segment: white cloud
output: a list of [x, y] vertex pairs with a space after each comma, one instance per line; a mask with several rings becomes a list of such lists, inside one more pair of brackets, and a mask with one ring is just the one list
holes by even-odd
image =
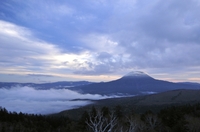
[[[129, 61], [128, 54], [123, 54], [124, 50], [123, 47], [119, 46], [117, 42], [112, 41], [108, 36], [104, 35], [88, 35], [85, 39], [81, 39], [84, 43], [88, 50], [83, 49], [82, 52], [76, 54], [64, 52], [58, 47], [54, 44], [48, 43], [44, 41], [37, 39], [32, 33], [29, 29], [10, 23], [4, 21], [0, 21], [0, 35], [1, 33], [0, 40], [3, 42], [0, 49], [1, 53], [0, 59], [1, 61], [0, 66], [3, 70], [2, 69], [1, 73], [18, 74], [36, 74], [40, 73], [45, 74], [59, 74], [61, 75], [75, 73], [90, 75], [96, 75], [108, 73], [113, 72], [116, 67], [121, 67], [127, 61]], [[110, 56], [103, 55], [105, 53]]]
[[2, 43], [1, 45], [1, 49], [7, 50], [11, 51], [8, 53], [12, 54], [14, 52], [18, 52], [16, 53], [20, 54], [20, 52], [28, 54], [27, 53], [33, 54], [34, 52], [36, 55], [39, 54], [46, 54], [48, 53], [53, 54], [59, 52], [55, 45], [46, 43], [46, 42], [39, 40], [36, 38], [34, 36], [31, 32], [31, 31], [26, 28], [18, 26], [14, 24], [4, 21], [1, 20], [0, 23], [0, 32], [1, 36], [0, 38]]
[[62, 50], [54, 44], [48, 43], [40, 40], [34, 37], [34, 36], [29, 29], [22, 27], [18, 26], [14, 24], [3, 21], [0, 21], [0, 39], [1, 43], [0, 48], [0, 62], [1, 60], [0, 66], [3, 70], [0, 72], [6, 73], [21, 72], [25, 74], [30, 73], [47, 73], [56, 69], [68, 69], [68, 73], [72, 72], [74, 70], [78, 69], [84, 65], [84, 62], [92, 59], [93, 57], [91, 53], [86, 51], [82, 52], [78, 54], [62, 52]]
[[26, 86], [24, 87], [17, 86], [9, 89], [0, 88], [0, 106], [5, 107], [7, 110], [12, 111], [28, 113], [43, 114], [47, 114], [59, 112], [63, 110], [71, 109], [86, 105], [92, 103], [91, 101], [80, 101], [82, 100], [76, 101], [71, 101], [74, 99], [90, 99], [95, 100], [107, 98], [111, 98], [107, 96], [103, 96], [96, 94], [95, 95], [89, 94], [81, 94], [77, 92], [66, 89], [57, 89], [41, 90], [37, 90], [31, 87]]
[[122, 53], [123, 52], [123, 48], [119, 46], [118, 47], [118, 42], [113, 41], [108, 35], [100, 34], [91, 34], [87, 35], [84, 35], [82, 39], [81, 37], [82, 41], [83, 42], [84, 42], [86, 47], [93, 49], [91, 50], [100, 51], [98, 52], [106, 51], [110, 53], [115, 53], [117, 49], [118, 51], [118, 53]]

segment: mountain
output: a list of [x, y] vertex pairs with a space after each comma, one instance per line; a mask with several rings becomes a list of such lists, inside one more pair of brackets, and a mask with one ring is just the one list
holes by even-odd
[[70, 89], [78, 91], [84, 93], [96, 94], [109, 95], [138, 95], [152, 93], [161, 92], [178, 89], [200, 89], [200, 85], [195, 85], [187, 83], [176, 83], [160, 80], [155, 79], [143, 72], [139, 71], [134, 71], [127, 74], [121, 78], [113, 81], [107, 82], [95, 83], [87, 85], [74, 87]]
[[178, 89], [200, 89], [200, 84], [196, 83], [190, 83], [186, 82], [176, 83], [160, 80], [155, 79], [147, 74], [143, 72], [139, 71], [133, 71], [116, 80], [110, 81], [111, 82], [106, 82], [94, 83], [86, 81], [75, 81], [77, 82], [71, 81], [56, 82], [50, 83], [37, 84], [33, 83], [18, 83], [12, 82], [8, 83], [4, 82], [0, 82], [0, 88], [10, 88], [16, 86], [28, 86], [33, 87], [37, 89], [50, 89], [52, 88], [57, 89], [61, 89], [65, 88], [83, 93], [97, 94], [106, 95], [137, 95], [153, 93], [161, 92]]
[[192, 82], [177, 82], [180, 84], [188, 84], [198, 86], [200, 86], [200, 83]]
[[93, 103], [89, 105], [75, 109], [70, 110], [66, 110], [56, 114], [54, 115], [65, 116], [78, 119], [84, 112], [85, 111], [90, 111], [92, 107], [94, 107], [98, 109], [100, 109], [104, 107], [108, 107], [109, 109], [113, 110], [118, 106], [119, 106], [124, 109], [124, 114], [131, 112], [142, 113], [144, 113], [149, 110], [156, 112], [160, 111], [162, 109], [172, 106], [176, 106], [189, 105], [196, 104], [200, 102], [200, 90], [185, 90], [181, 89], [179, 90], [175, 90], [164, 92], [154, 94], [137, 96], [130, 97], [114, 98], [105, 99], [99, 100], [93, 100]]
[[24, 83], [8, 82], [0, 82], [0, 88], [9, 88], [17, 86], [22, 86], [22, 87], [26, 86], [33, 87], [37, 89], [52, 89], [50, 88], [59, 89], [72, 87], [86, 85], [93, 83], [92, 82], [84, 81], [61, 81], [63, 82], [59, 82], [45, 83], [40, 84], [32, 83]]
[[150, 78], [154, 79], [145, 73], [140, 71], [133, 71], [123, 76], [122, 78], [133, 78], [131, 79], [136, 78], [134, 79], [141, 78]]

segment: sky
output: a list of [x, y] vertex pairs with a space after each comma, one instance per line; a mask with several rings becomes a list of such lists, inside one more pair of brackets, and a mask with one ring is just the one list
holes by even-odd
[[62, 81], [72, 81], [85, 80], [98, 82], [101, 81], [108, 81], [116, 79], [132, 71], [142, 71], [157, 79], [172, 81], [176, 82], [179, 81], [200, 82], [200, 0], [109, 0], [79, 0], [81, 1], [70, 0], [0, 0], [0, 81], [5, 82], [37, 82], [35, 83]]

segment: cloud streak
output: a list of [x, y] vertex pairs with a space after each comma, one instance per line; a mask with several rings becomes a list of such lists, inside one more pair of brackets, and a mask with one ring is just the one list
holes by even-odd
[[5, 107], [7, 110], [11, 111], [28, 113], [41, 114], [49, 114], [59, 112], [63, 110], [71, 109], [83, 106], [92, 103], [91, 101], [80, 101], [82, 100], [75, 101], [71, 101], [74, 99], [86, 99], [97, 100], [106, 98], [110, 98], [111, 97], [94, 94], [96, 95], [88, 94], [81, 94], [77, 92], [71, 90], [65, 89], [57, 89], [41, 90], [37, 90], [32, 87], [25, 86], [25, 87], [16, 86], [9, 89], [1, 88], [0, 91], [0, 106]]

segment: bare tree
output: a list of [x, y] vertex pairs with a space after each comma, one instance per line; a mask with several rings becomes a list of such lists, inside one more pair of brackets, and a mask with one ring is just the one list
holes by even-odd
[[145, 120], [150, 130], [155, 130], [156, 127], [160, 125], [160, 121], [158, 117], [156, 117], [158, 116], [151, 113], [149, 114], [147, 114]]
[[144, 131], [145, 127], [145, 125], [143, 121], [142, 122], [139, 115], [135, 115], [127, 118], [129, 125], [128, 130], [127, 128], [126, 132], [131, 132]]
[[200, 130], [200, 119], [198, 117], [194, 117], [190, 115], [186, 115], [185, 118], [188, 123], [186, 124], [186, 128], [187, 127], [189, 131], [194, 132], [199, 132]]
[[135, 132], [137, 128], [138, 124], [138, 120], [134, 117], [132, 116], [128, 118], [129, 127], [127, 131], [128, 132]]
[[97, 114], [93, 116], [90, 114], [89, 113], [89, 118], [90, 119], [86, 120], [86, 124], [91, 128], [93, 132], [112, 132], [117, 123], [117, 119], [115, 115], [113, 114], [115, 113], [110, 113], [108, 117], [104, 117], [102, 112], [98, 111], [97, 110]]

